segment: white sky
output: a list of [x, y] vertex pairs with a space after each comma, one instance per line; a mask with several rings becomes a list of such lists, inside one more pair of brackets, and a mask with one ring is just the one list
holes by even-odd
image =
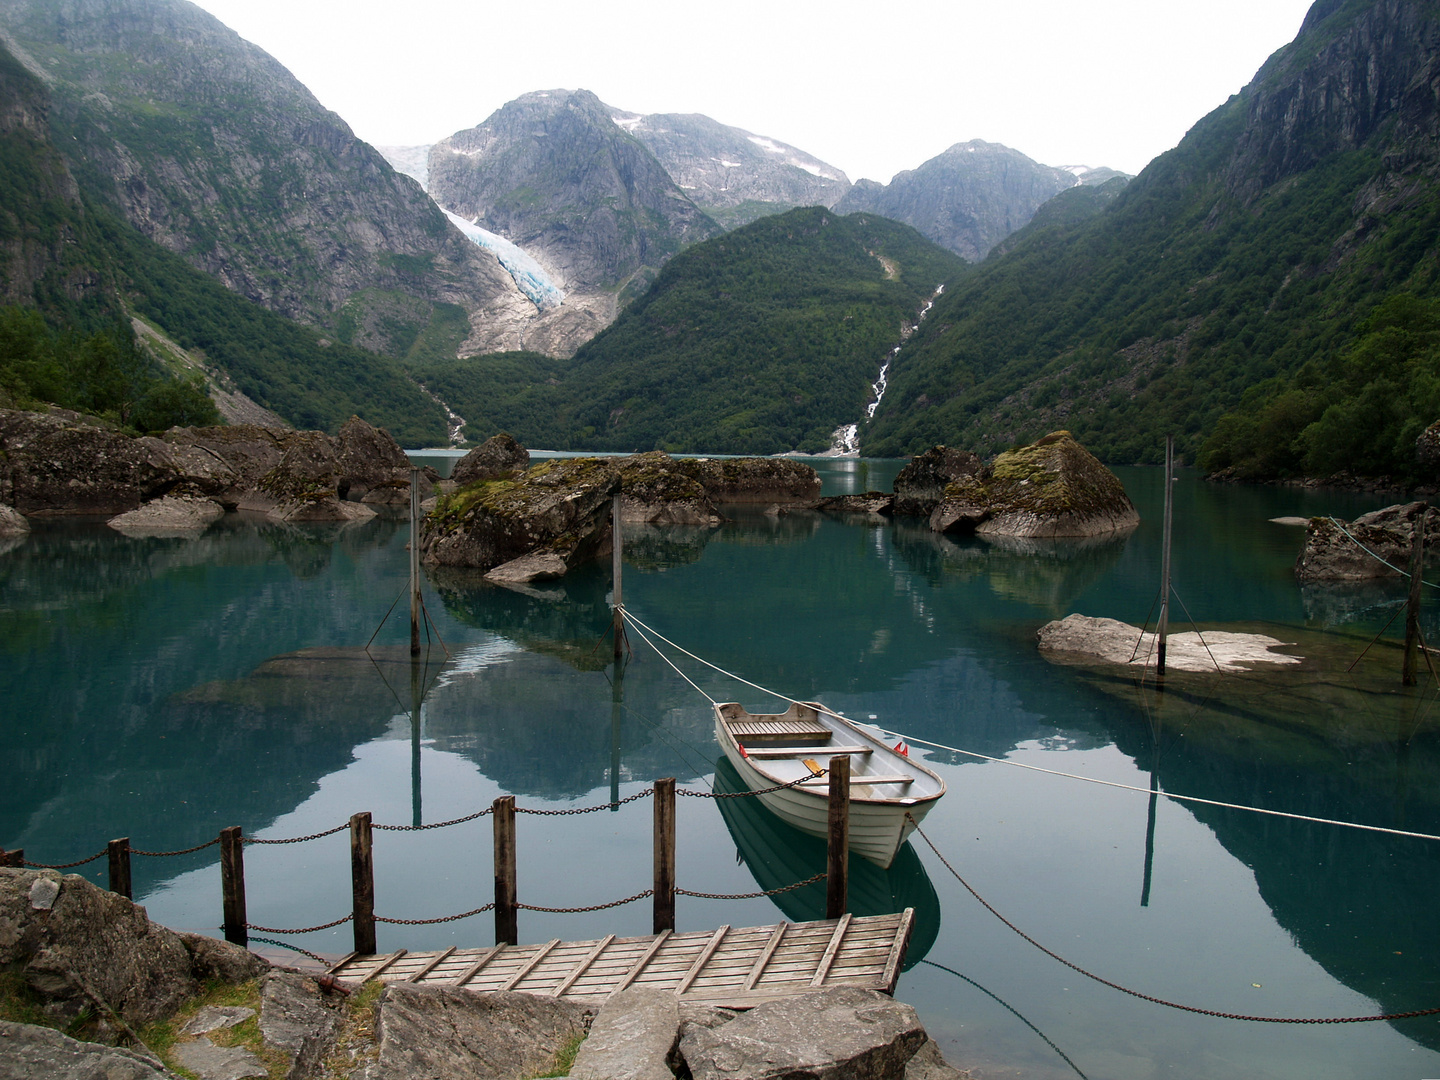
[[702, 7], [665, 0], [404, 0], [198, 0], [200, 6], [276, 57], [365, 140], [379, 145], [428, 143], [481, 122], [497, 108], [528, 90], [588, 88], [610, 105], [638, 112], [694, 112], [787, 142], [858, 177], [885, 181], [960, 142], [976, 138], [1005, 144], [1049, 165], [1107, 165], [1133, 173], [1177, 143], [1191, 125], [1247, 83], [1268, 55], [1295, 37], [1311, 0], [877, 0], [798, 3], [794, 0], [728, 0]]

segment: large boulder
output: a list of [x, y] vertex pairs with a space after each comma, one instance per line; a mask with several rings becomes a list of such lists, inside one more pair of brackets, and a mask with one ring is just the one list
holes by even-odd
[[670, 991], [631, 987], [607, 998], [591, 1025], [589, 1035], [577, 1054], [569, 1073], [570, 1080], [674, 1080], [669, 1062], [677, 1043], [680, 1021], [679, 997]]
[[678, 459], [675, 466], [699, 482], [713, 503], [759, 504], [785, 506], [812, 506], [820, 496], [821, 480], [813, 467], [793, 459], [748, 457], [725, 459]]
[[678, 1050], [694, 1080], [791, 1080], [800, 1076], [812, 1080], [903, 1080], [907, 1063], [928, 1039], [914, 1008], [877, 992], [853, 987], [841, 987], [767, 1003], [717, 1028], [687, 1025]]
[[705, 487], [698, 478], [699, 469], [690, 461], [678, 462], [662, 451], [654, 451], [619, 459], [616, 464], [621, 480], [621, 515], [624, 522], [672, 525], [719, 525], [723, 519], [715, 508]]
[[972, 452], [938, 445], [914, 457], [897, 475], [893, 484], [894, 499], [891, 508], [892, 513], [902, 516], [930, 516], [945, 497], [946, 488], [952, 483], [966, 477], [985, 478], [989, 472], [982, 460]]
[[287, 431], [253, 424], [239, 424], [227, 426], [200, 428], [172, 428], [162, 436], [170, 447], [183, 481], [199, 493], [215, 498], [229, 509], [234, 509], [246, 494], [256, 488], [262, 478], [279, 464], [283, 452], [281, 442]]
[[611, 500], [621, 483], [614, 466], [600, 459], [576, 458], [540, 462], [515, 479], [485, 481], [463, 487], [442, 498], [421, 523], [421, 554], [428, 565], [475, 567], [487, 571], [524, 556], [553, 556], [551, 567], [569, 569], [609, 549]]
[[502, 432], [490, 438], [457, 461], [452, 470], [450, 480], [459, 487], [480, 481], [513, 478], [523, 473], [530, 466], [530, 456], [528, 451], [510, 435]]
[[1440, 552], [1440, 510], [1421, 501], [1389, 506], [1361, 516], [1348, 523], [1330, 518], [1313, 518], [1308, 522], [1305, 543], [1295, 565], [1296, 576], [1303, 581], [1351, 581], [1400, 576], [1402, 571], [1407, 571], [1413, 543], [1416, 519], [1424, 513], [1426, 561], [1430, 565], [1433, 553]]
[[396, 984], [387, 985], [377, 1004], [379, 1056], [366, 1073], [368, 1080], [414, 1080], [419, 1077], [453, 1080], [500, 1080], [548, 1074], [560, 1052], [586, 1033], [593, 1011], [571, 1001], [514, 992], [477, 994], [464, 990]]
[[933, 531], [1061, 538], [1086, 537], [1133, 529], [1140, 519], [1118, 478], [1079, 444], [1067, 430], [1053, 433], [1026, 447], [1003, 453], [997, 457], [987, 476], [964, 475], [946, 486], [944, 499], [931, 513], [930, 526]]
[[177, 1080], [176, 1076], [150, 1055], [133, 1050], [81, 1041], [46, 1027], [0, 1021], [0, 1080], [161, 1080]]
[[0, 504], [0, 538], [23, 536], [30, 532], [30, 526], [25, 517], [11, 506]]
[[337, 494], [344, 499], [385, 505], [408, 503], [411, 463], [401, 447], [384, 428], [377, 429], [357, 416], [352, 416], [341, 428], [335, 441], [337, 468]]
[[134, 1028], [166, 1017], [199, 990], [188, 949], [178, 934], [150, 922], [144, 908], [119, 895], [101, 889], [77, 875], [60, 876], [59, 872], [0, 867], [0, 969], [20, 970], [29, 986], [46, 1001], [45, 1011], [59, 1020], [96, 1008], [98, 999]]
[[168, 445], [154, 438], [132, 438], [74, 413], [60, 410], [42, 414], [0, 409], [0, 501], [28, 516], [83, 514], [113, 515], [132, 509], [172, 488], [180, 478]]
[[175, 536], [196, 535], [225, 514], [223, 505], [213, 499], [191, 495], [166, 495], [110, 519], [106, 524], [125, 534], [135, 536]]

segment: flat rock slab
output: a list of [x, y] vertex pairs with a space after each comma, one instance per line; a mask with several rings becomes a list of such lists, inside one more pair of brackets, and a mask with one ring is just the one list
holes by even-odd
[[202, 1009], [181, 1027], [180, 1035], [201, 1035], [212, 1031], [235, 1026], [255, 1015], [255, 1010], [247, 1007], [229, 1007], [207, 1006]]
[[565, 1045], [584, 1034], [594, 1011], [572, 1002], [513, 992], [473, 993], [468, 991], [394, 984], [387, 986], [378, 1003], [380, 1043], [378, 1059], [370, 1068], [366, 1080], [409, 1080], [444, 1077], [448, 1080], [510, 1080], [547, 1071]]
[[680, 1023], [679, 998], [671, 992], [645, 989], [627, 989], [608, 998], [593, 1023], [588, 1037], [579, 1050], [569, 1074], [572, 1080], [674, 1080], [668, 1062], [677, 1042]]
[[291, 1075], [308, 1075], [323, 1059], [334, 1042], [340, 1019], [337, 1009], [328, 1006], [314, 978], [273, 970], [265, 979], [261, 989], [262, 1004], [259, 1028], [266, 1043], [285, 1053], [291, 1066]]
[[48, 1028], [0, 1021], [0, 1080], [160, 1080], [176, 1080], [175, 1075], [162, 1067], [158, 1061], [126, 1049], [79, 1041]]
[[[1117, 620], [1073, 614], [1042, 626], [1037, 634], [1041, 651], [1079, 654], [1105, 663], [1137, 667], [1156, 666], [1156, 635]], [[1218, 671], [1235, 672], [1248, 670], [1256, 663], [1279, 664], [1299, 664], [1303, 658], [1273, 651], [1291, 644], [1266, 635], [1215, 631], [1167, 635], [1166, 669], [1196, 672]]]
[[877, 992], [848, 986], [761, 1005], [718, 1029], [688, 1026], [678, 1049], [695, 1080], [886, 1080], [903, 1080], [907, 1062], [928, 1038], [913, 1008]]
[[268, 1070], [252, 1052], [238, 1047], [218, 1047], [203, 1037], [192, 1042], [175, 1044], [172, 1053], [181, 1066], [206, 1080], [241, 1080], [252, 1077], [268, 1077]]
[[198, 533], [223, 516], [224, 508], [219, 502], [208, 498], [166, 495], [110, 519], [106, 525], [128, 535], [142, 536], [156, 534], [167, 536]]

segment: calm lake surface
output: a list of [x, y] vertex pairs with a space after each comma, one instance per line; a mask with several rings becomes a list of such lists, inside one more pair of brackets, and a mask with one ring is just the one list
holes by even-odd
[[[1402, 586], [1302, 590], [1290, 573], [1303, 531], [1269, 522], [1279, 515], [1356, 514], [1393, 501], [1382, 496], [1208, 485], [1187, 471], [1176, 486], [1175, 584], [1200, 626], [1263, 630], [1327, 660], [1324, 673], [1176, 677], [1166, 688], [1047, 662], [1034, 647], [1037, 627], [1074, 611], [1141, 623], [1158, 595], [1162, 474], [1118, 468], [1144, 522], [1129, 538], [1095, 545], [952, 543], [913, 523], [738, 511], [718, 530], [628, 528], [624, 599], [637, 616], [689, 650], [751, 681], [899, 731], [950, 786], [924, 830], [975, 890], [1024, 932], [1079, 966], [1148, 995], [1220, 1013], [1346, 1018], [1440, 1007], [1440, 844], [1147, 796], [1148, 789], [1414, 831], [1440, 833], [1440, 750], [1434, 681], [1402, 693], [1395, 647], [1383, 643], [1345, 672], [1390, 615]], [[640, 641], [618, 684], [608, 658], [608, 564], [523, 592], [487, 586], [464, 574], [429, 574], [425, 601], [453, 661], [435, 646], [413, 689], [403, 601], [375, 634], [406, 583], [408, 526], [392, 521], [310, 531], [229, 517], [196, 539], [129, 539], [96, 522], [47, 523], [0, 551], [0, 730], [6, 781], [0, 791], [0, 844], [47, 864], [87, 858], [121, 835], [150, 852], [192, 847], [232, 824], [259, 838], [295, 837], [340, 825], [361, 809], [388, 826], [448, 821], [513, 792], [521, 808], [578, 809], [633, 794], [665, 775], [698, 792], [734, 784], [713, 740], [708, 702]], [[1440, 1077], [1440, 1019], [1325, 1025], [1260, 1024], [1183, 1012], [1127, 996], [1057, 964], [987, 913], [918, 838], [887, 875], [854, 859], [856, 909], [914, 905], [922, 921], [896, 995], [914, 1004], [952, 1062], [983, 1077], [1264, 1078]], [[520, 901], [559, 908], [621, 899], [650, 885], [650, 809], [645, 800], [608, 812], [519, 818]], [[743, 801], [679, 800], [679, 886], [696, 892], [741, 893], [804, 879], [823, 867], [823, 849]], [[491, 826], [484, 818], [439, 830], [376, 833], [377, 913], [394, 919], [451, 915], [492, 899]], [[303, 928], [349, 911], [348, 842], [343, 832], [305, 844], [246, 848], [249, 919], [256, 925]], [[158, 922], [215, 933], [221, 918], [217, 848], [179, 857], [134, 859], [136, 894]], [[771, 900], [677, 899], [680, 930], [822, 917], [823, 893], [815, 886]], [[649, 933], [645, 901], [590, 915], [520, 912], [521, 941]], [[494, 923], [487, 914], [427, 927], [380, 924], [380, 949], [489, 945]], [[820, 461], [828, 493], [888, 488], [901, 462]], [[681, 657], [683, 669], [711, 697], [769, 711], [779, 702]], [[287, 939], [321, 954], [349, 952], [350, 928]], [[1136, 792], [1013, 767], [1016, 762], [1138, 787]], [[920, 739], [1005, 760], [990, 761], [922, 746]], [[104, 859], [77, 871], [104, 883]]]

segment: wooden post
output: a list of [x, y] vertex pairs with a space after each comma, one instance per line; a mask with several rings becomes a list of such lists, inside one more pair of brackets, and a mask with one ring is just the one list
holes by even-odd
[[111, 891], [129, 899], [133, 899], [130, 856], [130, 846], [129, 837], [111, 840], [107, 847], [109, 870], [109, 887]]
[[223, 928], [226, 940], [244, 947], [248, 946], [248, 935], [243, 857], [243, 838], [241, 826], [224, 828], [220, 835], [223, 916]]
[[420, 546], [419, 525], [419, 485], [420, 469], [412, 467], [410, 485], [410, 591], [411, 595], [410, 610], [410, 625], [411, 633], [410, 652], [413, 657], [420, 653], [420, 639], [419, 630], [421, 606], [421, 597], [419, 567], [419, 550]]
[[352, 882], [352, 926], [354, 938], [354, 952], [363, 955], [373, 955], [377, 953], [376, 927], [374, 917], [374, 893], [372, 819], [369, 811], [353, 814], [350, 820], [350, 839]]
[[0, 847], [0, 866], [20, 867], [24, 867], [24, 849], [20, 849], [6, 850]]
[[624, 627], [622, 609], [622, 549], [623, 545], [621, 523], [622, 494], [617, 491], [613, 498], [612, 507], [612, 544], [613, 616], [612, 631], [614, 650], [613, 656], [617, 665], [621, 662]]
[[516, 945], [518, 940], [515, 813], [515, 799], [513, 795], [498, 797], [493, 804], [494, 859], [495, 900], [494, 905], [496, 944]]
[[1424, 506], [1417, 514], [1415, 519], [1409, 567], [1410, 585], [1406, 616], [1405, 650], [1402, 666], [1402, 686], [1416, 686], [1416, 660], [1420, 637], [1419, 618], [1423, 575], [1425, 532], [1425, 516], [1429, 506]]
[[1159, 620], [1157, 626], [1157, 675], [1163, 676], [1165, 670], [1171, 578], [1172, 504], [1174, 456], [1174, 436], [1166, 436], [1161, 583], [1161, 596]]
[[838, 919], [847, 911], [849, 832], [849, 815], [851, 760], [847, 754], [830, 758], [829, 769], [828, 841], [826, 919]]
[[675, 778], [658, 779], [654, 784], [653, 883], [653, 932], [657, 934], [675, 928], [676, 803]]

